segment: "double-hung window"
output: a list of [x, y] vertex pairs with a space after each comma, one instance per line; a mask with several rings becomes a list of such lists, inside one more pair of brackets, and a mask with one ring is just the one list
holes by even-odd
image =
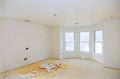
[[89, 52], [89, 32], [80, 32], [80, 51], [83, 52]]
[[75, 42], [74, 38], [75, 40], [74, 36], [74, 32], [65, 32], [65, 51], [74, 51], [75, 46], [74, 42], [75, 44]]
[[95, 31], [95, 43], [94, 47], [95, 45], [94, 49], [95, 53], [102, 54], [102, 48], [103, 44], [102, 46], [103, 42], [103, 31], [101, 30], [97, 31]]

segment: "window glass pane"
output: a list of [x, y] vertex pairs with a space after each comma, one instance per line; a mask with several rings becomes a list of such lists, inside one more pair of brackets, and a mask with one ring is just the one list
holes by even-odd
[[80, 51], [90, 52], [89, 51], [89, 43], [87, 42], [80, 42]]
[[66, 51], [74, 51], [74, 42], [72, 42], [66, 41]]
[[89, 32], [80, 32], [80, 41], [89, 41]]
[[102, 41], [103, 37], [102, 39], [103, 33], [103, 31], [95, 31], [95, 39], [96, 37], [95, 41]]
[[102, 54], [102, 43], [95, 43], [95, 52], [101, 54]]
[[103, 54], [102, 53], [102, 47], [103, 35], [103, 31], [101, 30], [99, 31], [95, 31], [95, 53]]
[[74, 32], [66, 32], [65, 35], [65, 41], [74, 41]]

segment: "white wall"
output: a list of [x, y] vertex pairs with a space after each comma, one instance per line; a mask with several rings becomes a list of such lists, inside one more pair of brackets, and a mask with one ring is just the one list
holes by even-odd
[[0, 72], [4, 71], [3, 70], [3, 64], [2, 55], [0, 51]]
[[51, 32], [51, 38], [52, 36], [50, 45], [51, 47], [51, 57], [54, 58], [60, 58], [60, 27], [52, 27]]
[[[96, 60], [99, 62], [104, 64], [106, 66], [104, 67], [109, 67], [116, 68], [120, 69], [120, 47], [119, 49], [120, 45], [120, 20], [116, 19], [112, 19], [108, 20], [104, 22], [98, 23], [100, 24], [91, 25], [89, 29], [88, 26], [86, 29], [84, 26], [84, 29], [80, 27], [77, 28], [77, 30], [76, 29], [76, 27], [74, 28], [67, 27], [67, 30], [64, 29], [66, 28], [63, 28], [63, 32], [64, 30], [66, 31], [71, 31], [72, 29], [73, 33], [75, 31], [80, 31], [84, 31], [85, 29], [90, 31], [91, 36], [92, 34], [90, 41], [91, 39], [91, 47], [90, 45], [91, 50], [90, 53], [78, 53], [77, 57], [78, 56], [88, 58]], [[94, 31], [96, 30], [103, 30], [103, 54], [100, 54], [94, 53]], [[63, 58], [65, 58], [76, 57], [75, 53], [77, 52], [71, 53], [65, 53], [61, 52]], [[79, 29], [81, 30], [78, 30]]]
[[[79, 30], [76, 30], [76, 28], [72, 28], [68, 27], [63, 28], [62, 26], [62, 30], [60, 27], [56, 27], [58, 28], [54, 29], [53, 33], [54, 41], [53, 40], [54, 44], [53, 43], [54, 47], [53, 50], [55, 50], [53, 55], [55, 56], [53, 57], [59, 57], [59, 56], [63, 58], [77, 57], [76, 56], [76, 54], [74, 53], [65, 53], [61, 50], [64, 50], [62, 49], [63, 43], [62, 45], [63, 41], [62, 42], [63, 38], [63, 34], [61, 34], [65, 31], [63, 30], [69, 31], [78, 31], [82, 30], [80, 31], [84, 31], [84, 29], [88, 30], [90, 30], [91, 34], [92, 34], [91, 39], [91, 45], [92, 43], [91, 47], [90, 45], [91, 49], [90, 53], [79, 53], [80, 58], [81, 57], [90, 58], [98, 61], [104, 64], [106, 66], [104, 67], [109, 67], [116, 68], [120, 69], [120, 47], [119, 49], [120, 45], [120, 20], [115, 19], [111, 20], [108, 20], [95, 25], [90, 25], [90, 28], [89, 29], [85, 28], [77, 27], [77, 29], [81, 29]], [[103, 55], [95, 53], [94, 52], [94, 33], [93, 35], [94, 30], [103, 30]], [[61, 47], [59, 50], [59, 46], [61, 45]], [[62, 31], [62, 32], [60, 31], [61, 29]], [[61, 40], [60, 42], [58, 41]], [[67, 28], [67, 30], [65, 29]], [[60, 37], [62, 38], [59, 38]]]
[[104, 59], [105, 57], [104, 61], [105, 59], [105, 63], [104, 63], [106, 67], [109, 67], [116, 68], [120, 69], [120, 20], [119, 20], [115, 19], [117, 20], [110, 20], [104, 23], [104, 35], [105, 33], [104, 38]]
[[[0, 47], [1, 47], [4, 60], [3, 59], [4, 63], [4, 71], [25, 65], [35, 62], [45, 59], [47, 59], [49, 56], [49, 31], [48, 27], [38, 25], [30, 23], [31, 22], [15, 21], [17, 20], [4, 19], [4, 20], [0, 22], [0, 31], [1, 35], [0, 33], [1, 42]], [[25, 56], [26, 57], [29, 59], [26, 61], [24, 61]], [[26, 47], [30, 48], [28, 49], [30, 50], [25, 50]]]
[[[0, 38], [1, 36], [0, 43], [0, 72], [4, 70], [4, 71], [7, 70], [22, 66], [28, 64], [45, 59], [50, 58], [48, 57], [57, 58], [62, 58], [74, 57], [70, 54], [65, 54], [65, 53], [61, 55], [61, 53], [63, 53], [62, 49], [60, 48], [62, 43], [61, 38], [60, 38], [62, 33], [61, 31], [61, 27], [50, 27], [50, 28], [43, 26], [38, 25], [30, 23], [30, 22], [17, 21], [8, 19], [0, 19]], [[112, 20], [105, 22], [98, 25], [92, 25], [94, 26], [90, 28], [88, 27], [86, 28], [85, 26], [84, 28], [76, 27], [80, 29], [76, 31], [87, 31], [90, 30], [91, 34], [93, 30], [104, 28], [104, 60], [105, 60], [104, 64], [106, 67], [119, 68], [120, 68], [120, 63], [119, 65], [120, 59], [120, 48], [119, 50], [120, 44], [120, 35], [119, 37], [120, 31], [119, 32], [120, 26], [120, 21]], [[78, 55], [81, 57], [89, 58], [94, 59], [100, 61], [103, 59], [103, 56], [97, 55], [99, 54], [94, 54], [93, 49], [89, 51], [91, 52], [89, 53], [83, 53], [75, 54], [74, 56]], [[93, 36], [91, 36], [90, 40], [92, 41], [91, 43], [93, 44]], [[26, 57], [28, 57], [28, 60], [26, 61], [22, 60]], [[29, 47], [29, 50], [25, 50], [26, 47]], [[92, 47], [94, 46], [89, 46]], [[77, 30], [73, 30], [75, 31]], [[1, 58], [3, 57], [3, 59]], [[3, 53], [3, 56], [2, 55]]]
[[[0, 72], [4, 71], [3, 70], [3, 66], [4, 62], [3, 64], [3, 59], [2, 48], [2, 44], [1, 46], [2, 42], [2, 39], [0, 37]], [[0, 23], [0, 32], [0, 36], [2, 36], [2, 29], [1, 28], [2, 24]], [[1, 23], [2, 21], [2, 19], [0, 17], [0, 21]]]

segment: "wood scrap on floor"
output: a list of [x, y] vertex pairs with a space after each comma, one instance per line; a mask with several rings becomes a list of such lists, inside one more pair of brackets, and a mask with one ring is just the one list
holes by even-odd
[[61, 63], [57, 64], [51, 63], [47, 63], [49, 64], [45, 64], [39, 67], [47, 70], [47, 72], [51, 72], [56, 70], [60, 68], [61, 68], [62, 63], [61, 65]]
[[[40, 76], [38, 77], [48, 76], [53, 73], [56, 73], [58, 70], [66, 68], [64, 67], [68, 65], [61, 63], [45, 63], [47, 64], [42, 64], [39, 66], [34, 66], [31, 70], [23, 72], [20, 74], [19, 75], [20, 77], [25, 78], [30, 78], [37, 77]], [[39, 68], [36, 68], [37, 67]]]

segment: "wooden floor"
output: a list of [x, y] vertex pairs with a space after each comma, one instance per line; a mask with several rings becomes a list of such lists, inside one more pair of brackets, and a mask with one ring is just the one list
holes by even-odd
[[[120, 70], [111, 69], [107, 68], [104, 68], [102, 64], [92, 61], [88, 60], [78, 59], [65, 59], [59, 60], [53, 59], [49, 59], [47, 60], [41, 61], [30, 65], [19, 68], [3, 73], [0, 74], [0, 79], [120, 79]], [[42, 64], [46, 64], [49, 63], [60, 63], [63, 65], [60, 68], [50, 72], [46, 72], [44, 69], [40, 69], [40, 67]], [[23, 75], [31, 73], [31, 71], [39, 71], [40, 73], [34, 75], [36, 76], [26, 77], [20, 76]]]

